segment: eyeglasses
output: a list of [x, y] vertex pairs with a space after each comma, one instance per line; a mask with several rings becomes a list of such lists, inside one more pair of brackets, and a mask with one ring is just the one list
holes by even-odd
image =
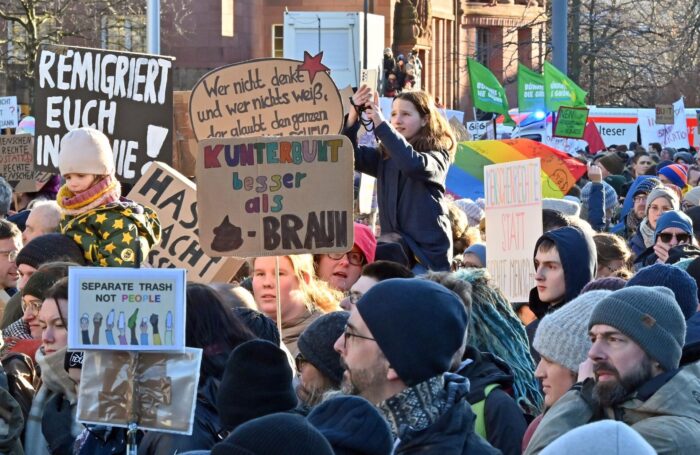
[[658, 238], [664, 243], [670, 243], [672, 238], [676, 238], [679, 244], [689, 243], [691, 238], [690, 234], [684, 233], [659, 233]]
[[639, 203], [646, 202], [647, 198], [647, 196], [645, 195], [638, 195], [633, 198], [633, 200], [635, 203]]
[[352, 265], [359, 266], [363, 265], [364, 259], [364, 255], [360, 252], [351, 252], [344, 253], [335, 253], [327, 254], [328, 257], [334, 260], [341, 260], [345, 256], [347, 256], [348, 262]]
[[297, 371], [300, 372], [303, 364], [308, 362], [302, 354], [300, 351], [296, 356], [295, 359], [295, 363]]
[[42, 301], [38, 299], [29, 300], [23, 298], [21, 301], [21, 309], [24, 314], [27, 310], [28, 307], [33, 315], [37, 315], [42, 305]]
[[377, 342], [376, 341], [375, 339], [350, 332], [349, 333], [349, 328], [346, 324], [346, 326], [343, 333], [344, 339], [344, 349], [348, 348], [347, 347], [347, 342], [348, 338], [354, 337], [356, 338], [373, 341]]
[[349, 300], [352, 305], [355, 305], [363, 295], [363, 293], [351, 290], [348, 294], [347, 296]]
[[15, 262], [19, 252], [18, 250], [2, 250], [4, 251], [0, 251], [0, 255], [7, 255], [9, 263], [10, 262]]

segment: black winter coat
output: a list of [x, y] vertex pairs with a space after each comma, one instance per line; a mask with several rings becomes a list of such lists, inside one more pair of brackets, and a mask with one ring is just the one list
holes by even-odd
[[216, 407], [216, 394], [218, 389], [219, 381], [210, 377], [203, 382], [198, 391], [192, 436], [151, 431], [146, 433], [138, 448], [138, 455], [169, 455], [197, 450], [209, 450], [217, 443], [221, 441], [218, 435], [221, 429], [221, 425]]
[[468, 385], [464, 377], [447, 372], [445, 376], [448, 408], [432, 426], [420, 431], [414, 431], [407, 427], [403, 428], [398, 437], [399, 441], [395, 454], [400, 455], [416, 454], [425, 455], [488, 455], [501, 453], [474, 432], [474, 415], [465, 399], [468, 391]]
[[472, 359], [470, 363], [460, 369], [457, 373], [469, 379], [470, 389], [466, 399], [472, 405], [484, 400], [485, 388], [492, 384], [499, 384], [498, 388], [493, 389], [486, 399], [484, 409], [484, 419], [486, 431], [486, 439], [492, 446], [500, 450], [507, 455], [521, 455], [521, 442], [527, 427], [527, 423], [522, 411], [512, 396], [507, 391], [512, 390], [513, 378], [510, 368], [504, 361], [489, 353], [481, 353], [468, 345], [463, 358]]

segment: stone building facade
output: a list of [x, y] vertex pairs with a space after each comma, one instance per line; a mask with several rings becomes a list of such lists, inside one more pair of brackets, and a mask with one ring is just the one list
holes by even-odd
[[[422, 87], [441, 99], [446, 107], [471, 112], [466, 57], [475, 57], [488, 66], [500, 80], [512, 80], [516, 73], [518, 60], [531, 67], [539, 68], [543, 60], [545, 15], [544, 0], [367, 0], [368, 11], [385, 17], [384, 47], [392, 47], [395, 56], [416, 49], [423, 64]], [[161, 54], [175, 56], [174, 86], [178, 90], [190, 90], [202, 75], [217, 67], [250, 59], [281, 56], [283, 41], [282, 28], [284, 11], [363, 11], [366, 0], [205, 0], [193, 2], [180, 0], [163, 0], [163, 11], [186, 7], [187, 11], [178, 22], [179, 31], [175, 31], [169, 16], [163, 13], [161, 36]], [[111, 37], [109, 32], [97, 30], [95, 36], [74, 40], [73, 44], [92, 47], [110, 46], [135, 51], [145, 51], [145, 17], [141, 24], [131, 18], [128, 26], [119, 29], [124, 36]], [[511, 104], [515, 104], [516, 84], [506, 84]], [[95, 18], [96, 27], [106, 19]]]

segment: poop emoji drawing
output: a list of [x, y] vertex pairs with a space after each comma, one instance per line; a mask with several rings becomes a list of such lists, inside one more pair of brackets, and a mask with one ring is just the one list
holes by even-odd
[[211, 245], [212, 250], [219, 252], [233, 251], [241, 247], [243, 243], [242, 232], [241, 228], [234, 225], [229, 221], [229, 217], [227, 214], [224, 218], [221, 224], [212, 230], [215, 235]]

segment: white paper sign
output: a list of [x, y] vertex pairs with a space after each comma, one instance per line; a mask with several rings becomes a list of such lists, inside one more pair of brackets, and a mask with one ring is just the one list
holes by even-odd
[[6, 97], [0, 97], [0, 128], [16, 128], [18, 124], [18, 115], [17, 96], [8, 96]]
[[660, 143], [662, 147], [685, 148], [689, 148], [689, 138], [687, 122], [685, 112], [684, 102], [682, 98], [673, 103], [674, 115], [674, 123], [670, 125], [658, 125], [655, 120], [656, 115], [656, 111], [652, 109], [640, 109], [638, 114], [641, 134], [642, 144], [646, 146], [650, 143], [655, 142]]
[[366, 174], [360, 174], [360, 182], [358, 200], [358, 204], [359, 212], [363, 214], [369, 214], [372, 210], [372, 203], [376, 181], [376, 178], [373, 177]]
[[542, 235], [542, 195], [540, 158], [484, 166], [484, 184], [486, 221], [487, 269], [510, 302], [528, 302], [529, 292], [534, 283], [533, 253], [537, 239]]
[[183, 352], [185, 347], [185, 295], [186, 273], [184, 269], [71, 267], [69, 271], [68, 319], [68, 350], [77, 350], [151, 351], [156, 352]]

